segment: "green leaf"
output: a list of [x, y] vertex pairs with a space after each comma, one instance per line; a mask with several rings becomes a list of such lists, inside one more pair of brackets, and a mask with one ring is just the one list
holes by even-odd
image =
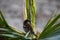
[[[14, 38], [12, 39], [15, 39], [16, 38], [20, 40], [21, 38], [21, 40], [25, 40], [24, 36], [25, 34], [25, 33], [18, 31], [14, 28], [8, 25], [5, 19], [4, 18], [4, 17], [1, 11], [0, 12], [0, 37], [2, 38], [8, 39], [6, 40]], [[7, 37], [8, 38], [6, 38], [6, 37]]]
[[50, 19], [46, 25], [44, 29], [45, 32], [47, 29], [52, 27], [60, 17], [60, 14], [56, 15], [55, 15], [52, 17]]
[[0, 17], [0, 27], [4, 27], [5, 26], [4, 23], [1, 18], [1, 14]]
[[11, 39], [14, 38], [24, 40], [26, 39], [24, 37], [19, 35], [7, 34], [0, 34], [0, 37], [4, 38], [2, 37], [7, 37]]
[[[53, 32], [56, 31], [56, 27], [59, 28], [60, 28], [59, 25], [60, 27], [60, 23], [56, 24], [57, 25], [53, 26], [60, 17], [60, 13], [59, 15], [54, 15], [56, 16], [52, 17], [51, 18], [46, 25], [39, 38], [40, 40], [40, 38], [44, 38], [48, 36], [47, 35], [51, 34]], [[54, 31], [53, 31], [53, 30], [54, 30]]]
[[4, 23], [7, 28], [8, 26], [8, 25], [1, 11], [0, 12], [0, 18]]
[[52, 33], [54, 33], [58, 30], [60, 29], [60, 23], [59, 23], [55, 25], [54, 25], [49, 29], [41, 36], [44, 36], [40, 38], [45, 38], [55, 35], [53, 36], [57, 35]]
[[4, 22], [0, 19], [0, 27], [3, 27], [4, 26]]
[[27, 38], [30, 32], [30, 31], [26, 33], [25, 38]]
[[3, 36], [12, 38], [16, 38], [17, 37], [11, 34], [0, 34], [0, 36]]
[[4, 28], [0, 28], [0, 37], [4, 38], [5, 37], [12, 38], [10, 39], [15, 38], [17, 38], [23, 40], [21, 39], [25, 39], [24, 36], [16, 32], [14, 32], [8, 29]]
[[25, 34], [22, 32], [18, 31], [14, 28], [8, 25], [1, 11], [0, 12], [0, 20], [1, 18], [0, 23], [0, 28], [3, 27], [11, 30], [15, 32]]
[[48, 35], [53, 33], [59, 29], [60, 29], [60, 23], [54, 25], [49, 29], [47, 30], [48, 34], [46, 33]]

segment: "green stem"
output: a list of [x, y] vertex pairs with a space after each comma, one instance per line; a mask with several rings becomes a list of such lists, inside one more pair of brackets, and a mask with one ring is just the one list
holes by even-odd
[[31, 23], [33, 29], [35, 26], [35, 2], [34, 1], [36, 0], [26, 0], [26, 11], [27, 19], [30, 20], [31, 20]]

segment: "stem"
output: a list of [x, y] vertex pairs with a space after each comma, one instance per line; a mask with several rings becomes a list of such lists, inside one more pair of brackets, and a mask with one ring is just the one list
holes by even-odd
[[24, 14], [28, 16], [27, 17], [26, 19], [31, 20], [31, 23], [33, 30], [35, 26], [35, 2], [34, 1], [36, 0], [26, 0], [26, 14]]

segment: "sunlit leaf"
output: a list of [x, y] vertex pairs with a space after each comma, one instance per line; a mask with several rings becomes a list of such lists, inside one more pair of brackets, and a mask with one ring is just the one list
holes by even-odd
[[60, 17], [60, 14], [52, 16], [46, 25], [44, 29], [44, 31], [45, 31], [49, 28], [53, 26]]
[[[4, 18], [4, 17], [1, 11], [0, 12], [0, 37], [5, 38], [5, 37], [10, 37], [10, 39], [13, 38], [17, 38], [23, 40], [24, 39], [25, 40], [25, 39], [24, 36], [23, 38], [24, 34], [25, 33], [17, 31], [16, 29], [8, 25]], [[7, 38], [7, 39], [8, 39], [9, 38]]]
[[16, 32], [14, 32], [8, 29], [4, 28], [0, 28], [0, 37], [5, 38], [3, 37], [15, 38], [21, 39], [25, 39], [24, 36]]
[[54, 25], [59, 18], [60, 18], [60, 14], [58, 15], [57, 15], [51, 18], [47, 24], [46, 25], [44, 29], [39, 38], [44, 38], [49, 36], [46, 36], [51, 34], [60, 28], [60, 23], [59, 23], [55, 25]]

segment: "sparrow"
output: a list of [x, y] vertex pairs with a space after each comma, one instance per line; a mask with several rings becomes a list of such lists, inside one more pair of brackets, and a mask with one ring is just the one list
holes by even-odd
[[23, 23], [23, 28], [26, 33], [30, 31], [31, 34], [35, 34], [34, 33], [33, 29], [31, 25], [31, 21], [29, 20], [25, 20]]

